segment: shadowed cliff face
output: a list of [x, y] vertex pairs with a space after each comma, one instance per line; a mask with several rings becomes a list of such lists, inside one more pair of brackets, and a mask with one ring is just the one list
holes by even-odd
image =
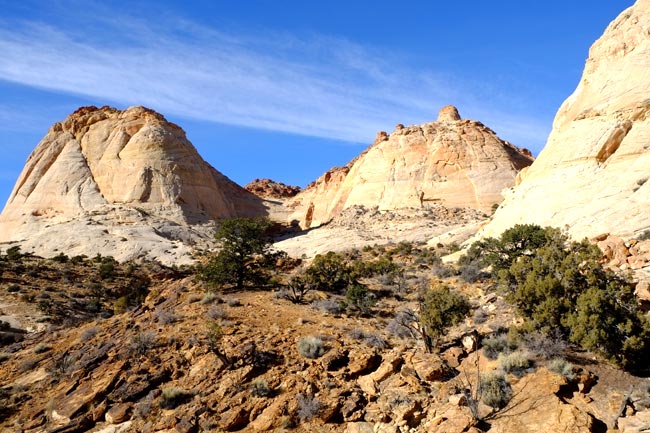
[[[233, 217], [266, 215], [267, 211], [262, 200], [235, 184], [204, 161], [179, 127], [169, 122], [161, 115], [142, 107], [132, 107], [123, 111], [108, 107], [84, 107], [53, 126], [31, 154], [0, 217], [0, 242], [26, 241], [34, 252], [49, 255], [58, 237], [73, 250], [85, 243], [105, 254], [121, 254], [112, 247], [101, 247], [111, 244], [112, 227], [128, 227], [131, 231], [120, 234], [135, 252], [144, 249], [142, 242], [145, 237], [148, 251], [159, 236], [163, 232], [162, 246], [171, 239], [178, 239], [186, 243], [192, 237], [181, 228], [204, 224], [214, 220]], [[102, 225], [97, 234], [92, 230]]]
[[650, 81], [647, 76], [650, 65], [650, 38], [647, 30], [650, 26], [650, 2], [640, 0], [613, 21], [591, 48], [580, 83], [574, 92], [559, 109], [548, 142], [536, 161], [522, 176], [522, 182], [506, 200], [481, 235], [496, 236], [516, 223], [532, 223], [564, 227], [576, 238], [596, 236], [603, 233], [611, 233], [627, 237], [637, 235], [650, 228], [650, 184], [645, 182], [650, 176], [650, 115]]
[[494, 204], [503, 201], [502, 190], [513, 186], [518, 172], [532, 163], [533, 159], [529, 153], [499, 139], [494, 132], [479, 122], [461, 119], [455, 107], [449, 106], [442, 109], [437, 121], [420, 125], [407, 127], [400, 125], [389, 135], [381, 131], [372, 146], [344, 167], [330, 170], [298, 195], [290, 204], [294, 210], [291, 218], [300, 222], [303, 227], [317, 226], [330, 220], [346, 208], [357, 205], [388, 210], [439, 204], [449, 207], [461, 207], [489, 211]]

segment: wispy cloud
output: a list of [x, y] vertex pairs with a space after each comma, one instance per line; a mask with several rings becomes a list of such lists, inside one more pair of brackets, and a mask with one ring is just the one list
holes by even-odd
[[359, 45], [345, 39], [316, 35], [306, 40], [285, 34], [243, 35], [228, 34], [178, 19], [155, 25], [125, 16], [109, 18], [105, 14], [100, 24], [105, 38], [100, 37], [88, 27], [79, 27], [74, 31], [38, 22], [0, 22], [0, 79], [25, 85], [104, 100], [119, 104], [149, 106], [165, 113], [216, 122], [363, 143], [371, 141], [376, 131], [390, 129], [397, 122], [412, 123], [432, 120], [438, 108], [449, 103], [458, 104], [465, 113], [487, 113], [481, 120], [516, 144], [543, 143], [547, 130], [542, 122], [482, 104], [466, 83], [458, 82], [443, 71], [422, 71], [399, 65], [399, 55]]

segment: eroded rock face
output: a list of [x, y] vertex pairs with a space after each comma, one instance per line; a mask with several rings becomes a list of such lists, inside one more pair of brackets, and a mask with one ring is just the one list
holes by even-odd
[[[0, 217], [0, 242], [27, 241], [37, 253], [48, 254], [49, 243], [57, 238], [64, 240], [81, 234], [77, 223], [91, 217], [103, 216], [103, 220], [88, 225], [125, 226], [131, 228], [149, 217], [178, 226], [206, 223], [215, 219], [246, 215], [260, 215], [266, 212], [259, 199], [234, 183], [213, 168], [202, 159], [181, 128], [165, 120], [164, 116], [142, 107], [132, 107], [123, 111], [108, 107], [84, 107], [52, 127], [30, 156]], [[128, 241], [137, 241], [138, 234], [130, 232], [126, 237]], [[182, 239], [184, 235], [177, 232], [173, 237]], [[102, 236], [103, 230], [91, 236]]]
[[390, 135], [380, 132], [377, 136], [373, 145], [345, 166], [328, 171], [299, 194], [288, 205], [294, 209], [291, 219], [299, 221], [301, 227], [314, 227], [329, 221], [343, 210], [355, 205], [388, 210], [412, 207], [417, 208], [433, 203], [451, 207], [471, 208], [489, 211], [494, 204], [502, 201], [501, 191], [514, 185], [518, 171], [532, 163], [532, 156], [498, 138], [494, 132], [479, 122], [470, 120], [461, 120], [456, 107], [449, 106], [441, 109], [438, 121], [410, 127], [399, 125]]
[[638, 1], [634, 6], [624, 11], [610, 24], [601, 38], [591, 47], [582, 78], [577, 88], [558, 110], [547, 144], [533, 165], [523, 173], [521, 183], [506, 199], [482, 234], [486, 236], [496, 236], [516, 223], [533, 223], [567, 228], [575, 238], [592, 237], [605, 233], [629, 237], [642, 232], [650, 226], [650, 215], [647, 211], [650, 201], [650, 188], [648, 167], [650, 163], [650, 84], [647, 73], [650, 66], [650, 2]]

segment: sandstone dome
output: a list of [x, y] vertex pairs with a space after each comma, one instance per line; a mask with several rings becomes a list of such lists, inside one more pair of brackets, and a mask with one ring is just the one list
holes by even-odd
[[[56, 249], [87, 254], [96, 252], [127, 258], [127, 244], [137, 253], [146, 248], [159, 249], [151, 245], [145, 248], [137, 243], [147, 239], [155, 244], [157, 234], [172, 230], [177, 238], [188, 238], [182, 227], [204, 224], [217, 219], [265, 214], [266, 210], [261, 200], [234, 183], [203, 160], [180, 127], [167, 121], [162, 115], [142, 107], [133, 107], [123, 110], [107, 107], [82, 107], [61, 122], [54, 124], [29, 157], [0, 217], [0, 242], [18, 242], [38, 254], [51, 255]], [[123, 247], [112, 250], [114, 236], [125, 239]], [[162, 236], [163, 246], [170, 241]], [[58, 237], [61, 244], [56, 248]]]
[[451, 105], [441, 109], [437, 121], [408, 127], [399, 124], [391, 134], [379, 132], [374, 144], [345, 166], [335, 168], [327, 172], [301, 192], [288, 204], [293, 210], [290, 219], [298, 222], [303, 227], [314, 227], [327, 222], [347, 208], [354, 206], [376, 207], [380, 210], [394, 210], [402, 208], [417, 208], [433, 203], [451, 207], [473, 208], [487, 212], [503, 200], [502, 190], [513, 186], [519, 171], [533, 162], [531, 153], [502, 140], [490, 129], [478, 121], [461, 119], [457, 109]]

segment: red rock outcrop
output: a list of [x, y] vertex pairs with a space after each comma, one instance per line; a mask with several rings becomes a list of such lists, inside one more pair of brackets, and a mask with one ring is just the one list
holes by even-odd
[[293, 197], [301, 191], [301, 187], [288, 185], [281, 182], [277, 182], [270, 179], [261, 179], [257, 178], [243, 187], [243, 188], [261, 198], [284, 199]]

